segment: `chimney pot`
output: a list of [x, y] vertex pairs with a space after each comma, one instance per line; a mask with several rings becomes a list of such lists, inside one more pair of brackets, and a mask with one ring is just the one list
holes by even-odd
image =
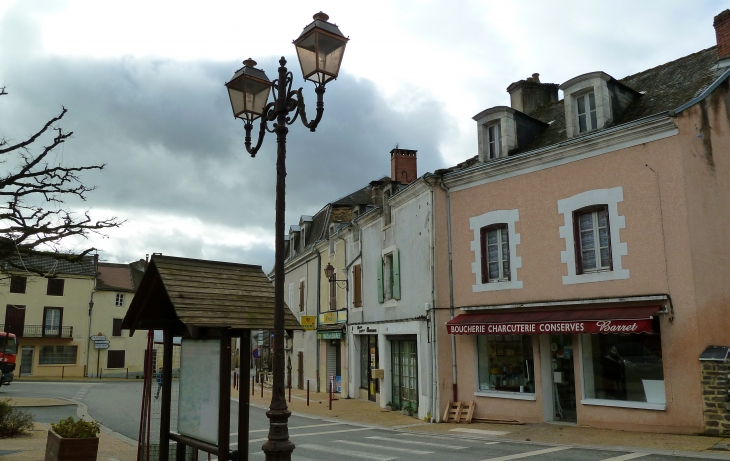
[[544, 105], [558, 101], [558, 85], [550, 83], [541, 83], [539, 79], [539, 73], [533, 73], [531, 77], [513, 83], [506, 89], [510, 94], [511, 108], [529, 115], [535, 112]]
[[717, 49], [718, 59], [721, 59], [730, 56], [730, 9], [727, 9], [714, 17], [713, 25], [716, 33]]
[[539, 76], [541, 74], [537, 73], [533, 73], [532, 76], [533, 81], [537, 83], [540, 83]]
[[402, 149], [397, 147], [390, 151], [391, 157], [391, 178], [393, 181], [397, 181], [403, 184], [408, 184], [414, 181], [417, 177], [417, 161], [416, 150]]

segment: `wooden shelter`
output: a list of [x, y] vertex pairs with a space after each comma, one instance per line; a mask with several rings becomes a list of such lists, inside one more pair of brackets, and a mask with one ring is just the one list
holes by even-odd
[[[230, 387], [231, 337], [241, 337], [241, 370], [250, 368], [250, 329], [274, 330], [274, 286], [259, 266], [164, 256], [155, 253], [152, 258], [122, 324], [122, 329], [129, 329], [131, 335], [136, 330], [163, 330], [163, 379], [160, 433], [160, 459], [168, 460], [169, 440], [175, 440], [179, 446], [186, 445], [217, 455], [219, 460], [228, 461], [230, 454]], [[218, 428], [218, 446], [170, 432], [171, 385], [172, 379], [172, 337], [187, 339], [220, 339], [220, 377]], [[249, 404], [248, 392], [243, 392], [239, 399], [239, 426], [238, 435], [239, 459], [247, 459]], [[288, 307], [285, 311], [285, 328], [289, 333], [302, 327]], [[178, 449], [178, 459], [184, 459], [184, 450]]]

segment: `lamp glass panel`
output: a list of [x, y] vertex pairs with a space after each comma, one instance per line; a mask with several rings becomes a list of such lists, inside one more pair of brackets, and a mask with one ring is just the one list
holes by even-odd
[[339, 70], [345, 47], [345, 42], [337, 39], [325, 34], [317, 33], [318, 49], [318, 59], [317, 66], [318, 70], [324, 71], [331, 75], [324, 77], [328, 80], [337, 76]]
[[304, 78], [309, 79], [311, 74], [316, 71], [316, 41], [315, 43], [316, 33], [311, 33], [311, 34], [296, 44], [296, 48], [298, 55]]
[[245, 106], [246, 111], [257, 115], [261, 115], [268, 99], [270, 88], [270, 86], [261, 82], [246, 79], [244, 82]]
[[233, 111], [235, 118], [242, 114], [245, 108], [244, 101], [244, 93], [234, 88], [228, 87], [229, 96], [231, 103]]

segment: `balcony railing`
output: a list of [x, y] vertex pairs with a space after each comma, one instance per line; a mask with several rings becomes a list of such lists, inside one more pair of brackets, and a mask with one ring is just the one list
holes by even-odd
[[[21, 335], [16, 331], [10, 331], [19, 337], [32, 338], [39, 338], [43, 337], [67, 339], [73, 339], [73, 326], [64, 326], [60, 328], [46, 327], [42, 325], [25, 325]], [[6, 331], [4, 324], [0, 324], [0, 331]]]

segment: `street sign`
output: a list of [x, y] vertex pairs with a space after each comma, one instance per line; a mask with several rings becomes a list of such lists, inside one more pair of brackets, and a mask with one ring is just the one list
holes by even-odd
[[110, 346], [109, 342], [95, 342], [94, 344], [94, 348], [97, 349], [108, 349]]
[[301, 324], [304, 330], [315, 330], [316, 328], [316, 316], [308, 316], [302, 315], [301, 318]]
[[105, 335], [95, 335], [90, 337], [90, 339], [94, 341], [104, 341], [107, 339]]
[[252, 356], [257, 359], [261, 356], [260, 355], [259, 349], [254, 349], [252, 352]]

